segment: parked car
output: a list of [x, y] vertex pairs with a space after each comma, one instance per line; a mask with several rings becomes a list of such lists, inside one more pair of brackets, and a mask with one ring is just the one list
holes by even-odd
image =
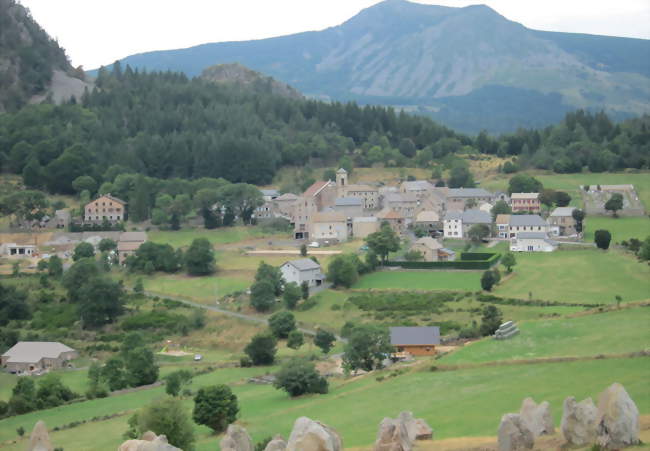
[[202, 360], [202, 355], [200, 354], [195, 354], [194, 357], [194, 361], [198, 361]]
[[319, 248], [320, 246], [321, 245], [317, 242], [315, 241], [310, 243], [309, 242], [308, 247], [313, 248]]

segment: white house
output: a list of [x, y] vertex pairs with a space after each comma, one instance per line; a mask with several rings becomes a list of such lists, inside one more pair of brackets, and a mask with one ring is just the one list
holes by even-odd
[[549, 233], [549, 225], [545, 220], [538, 215], [522, 214], [524, 215], [510, 215], [508, 231], [510, 238], [516, 238], [520, 232], [537, 232], [547, 234]]
[[37, 246], [28, 244], [5, 243], [0, 246], [0, 255], [4, 255], [14, 257], [31, 257], [37, 255]]
[[443, 232], [444, 238], [463, 238], [462, 219], [462, 211], [453, 210], [446, 213], [443, 223]]
[[516, 237], [510, 239], [510, 251], [515, 252], [551, 252], [557, 249], [557, 243], [549, 239], [546, 233], [538, 232], [519, 232]]
[[299, 285], [306, 281], [310, 287], [321, 285], [325, 279], [325, 275], [323, 274], [319, 264], [308, 258], [302, 258], [304, 259], [292, 260], [284, 263], [280, 268], [283, 277], [286, 283], [290, 283], [293, 282]]

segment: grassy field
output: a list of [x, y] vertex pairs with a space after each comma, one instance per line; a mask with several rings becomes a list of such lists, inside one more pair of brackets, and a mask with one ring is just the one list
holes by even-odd
[[599, 354], [616, 354], [643, 350], [650, 341], [650, 307], [639, 307], [566, 319], [551, 319], [526, 322], [519, 324], [520, 334], [508, 340], [502, 341], [486, 338], [465, 347], [440, 360], [441, 364], [471, 363], [508, 360], [529, 359], [543, 357], [558, 357], [591, 356]]
[[636, 238], [641, 240], [650, 235], [650, 218], [646, 217], [622, 217], [616, 218], [600, 216], [589, 216], [585, 221], [586, 228], [583, 239], [587, 242], [594, 242], [594, 234], [596, 230], [603, 229], [610, 231], [612, 235], [612, 244], [619, 243], [624, 240], [628, 240], [631, 238]]
[[[642, 414], [650, 413], [650, 393], [647, 389], [647, 379], [650, 375], [647, 359], [637, 358], [516, 366], [498, 366], [447, 372], [417, 371], [379, 381], [373, 376], [347, 380], [333, 380], [329, 395], [306, 396], [291, 400], [285, 393], [268, 386], [234, 383], [233, 388], [239, 399], [241, 408], [241, 420], [256, 441], [274, 434], [287, 436], [296, 418], [303, 415], [322, 421], [338, 430], [346, 447], [369, 446], [375, 438], [378, 425], [384, 416], [396, 416], [401, 410], [410, 410], [418, 417], [424, 418], [436, 431], [436, 438], [495, 435], [500, 417], [504, 413], [518, 411], [523, 398], [531, 396], [538, 401], [545, 400], [550, 402], [555, 422], [559, 424], [562, 400], [568, 396], [597, 398], [598, 393], [614, 382], [622, 382]], [[37, 419], [43, 419], [49, 428], [78, 419], [136, 408], [163, 394], [159, 388], [11, 418], [0, 421], [0, 441], [15, 438], [15, 428], [22, 425], [29, 431]], [[105, 422], [93, 423], [70, 430], [50, 434], [53, 443], [66, 449], [79, 449], [81, 443], [93, 443], [93, 449], [115, 449], [122, 440], [119, 435], [126, 429], [128, 415]], [[233, 369], [220, 371], [197, 378], [195, 386], [238, 380], [249, 375], [262, 373], [264, 369]], [[218, 438], [210, 435], [206, 428], [196, 426], [199, 437], [197, 451], [217, 449]], [[25, 449], [25, 442], [5, 448], [9, 450]], [[191, 409], [193, 402], [186, 400], [187, 410]]]
[[145, 290], [158, 293], [162, 296], [167, 295], [181, 296], [204, 303], [211, 303], [220, 298], [231, 293], [247, 289], [250, 285], [250, 279], [231, 274], [220, 274], [216, 276], [193, 277], [184, 275], [159, 275], [143, 278]]
[[220, 245], [234, 243], [247, 240], [264, 237], [265, 238], [273, 236], [268, 234], [260, 227], [241, 226], [221, 228], [213, 230], [200, 229], [184, 229], [177, 231], [155, 231], [149, 232], [149, 240], [159, 243], [170, 244], [174, 248], [189, 246], [194, 239], [199, 238], [206, 238], [214, 245]]
[[397, 270], [392, 271], [379, 271], [363, 276], [352, 288], [357, 289], [390, 289], [413, 290], [447, 290], [472, 291], [480, 289], [480, 283], [481, 271], [438, 271], [416, 270], [405, 271]]
[[512, 275], [493, 290], [496, 295], [528, 299], [530, 292], [534, 299], [551, 300], [570, 303], [613, 303], [616, 295], [622, 296], [624, 302], [641, 300], [650, 298], [650, 268], [646, 265], [637, 262], [635, 258], [615, 250], [603, 251], [595, 249], [558, 251], [551, 253], [516, 253], [517, 264]]

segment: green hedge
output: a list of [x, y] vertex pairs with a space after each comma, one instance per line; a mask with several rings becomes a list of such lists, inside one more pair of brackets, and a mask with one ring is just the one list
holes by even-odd
[[462, 252], [460, 255], [460, 261], [485, 261], [490, 260], [490, 258], [494, 257], [495, 253], [479, 252]]
[[[384, 266], [397, 267], [401, 267], [405, 269], [451, 269], [474, 270], [488, 269], [498, 262], [501, 256], [499, 253], [489, 254], [483, 253], [479, 254], [475, 253], [466, 253], [461, 255], [461, 260], [455, 261], [433, 262], [424, 262], [420, 261], [410, 262], [407, 261], [401, 262], [387, 261]], [[490, 257], [486, 259], [476, 260], [466, 260], [462, 259], [463, 255], [489, 255]]]

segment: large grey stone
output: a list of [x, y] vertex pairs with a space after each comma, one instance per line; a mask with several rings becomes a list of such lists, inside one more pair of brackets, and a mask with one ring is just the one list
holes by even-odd
[[596, 428], [596, 432], [598, 444], [607, 449], [619, 449], [628, 446], [637, 444], [639, 441], [639, 410], [622, 385], [618, 383], [614, 383], [603, 392], [599, 398], [598, 409], [598, 423]]
[[306, 417], [300, 417], [295, 421], [287, 446], [287, 451], [342, 451], [342, 442], [337, 432], [328, 426], [319, 422], [310, 419]]
[[35, 425], [31, 433], [30, 437], [30, 441], [28, 447], [28, 451], [52, 451], [53, 447], [50, 441], [48, 432], [45, 423], [40, 419]]
[[287, 443], [282, 436], [276, 435], [267, 445], [264, 450], [265, 451], [285, 451], [287, 447]]
[[118, 449], [118, 451], [182, 451], [182, 450], [169, 444], [165, 435], [155, 436], [155, 434], [147, 431], [143, 436], [141, 440], [126, 440]]
[[591, 398], [587, 398], [579, 403], [577, 403], [574, 397], [569, 397], [565, 399], [563, 406], [563, 414], [561, 422], [561, 429], [565, 438], [571, 445], [580, 446], [584, 446], [595, 443], [596, 437], [596, 429], [598, 417], [598, 412]]
[[400, 414], [400, 418], [394, 419], [388, 418], [384, 418], [380, 424], [378, 434], [374, 446], [374, 451], [412, 451], [412, 440], [407, 429], [406, 424], [402, 419]]
[[431, 427], [427, 424], [425, 420], [419, 419], [414, 418], [412, 412], [402, 412], [398, 417], [405, 425], [410, 439], [412, 442], [418, 440], [425, 440], [432, 439], [433, 435], [433, 431]]
[[245, 428], [235, 424], [230, 424], [227, 429], [225, 435], [220, 442], [220, 449], [223, 451], [254, 451], [254, 447], [250, 437]]
[[553, 419], [550, 410], [550, 406], [548, 402], [545, 401], [537, 405], [533, 399], [529, 397], [524, 399], [520, 411], [521, 418], [533, 434], [535, 438], [544, 435], [549, 435], [554, 434], [555, 431]]
[[533, 434], [522, 419], [520, 415], [509, 413], [502, 416], [498, 432], [498, 445], [499, 451], [512, 451], [532, 449], [534, 445], [534, 438]]

